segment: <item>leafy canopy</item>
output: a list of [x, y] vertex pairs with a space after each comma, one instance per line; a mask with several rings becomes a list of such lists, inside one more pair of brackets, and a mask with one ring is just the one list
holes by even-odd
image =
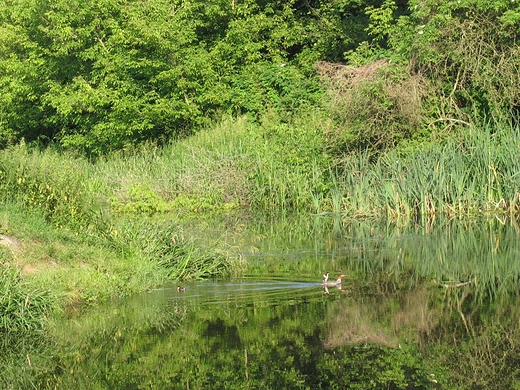
[[312, 2], [251, 0], [239, 1], [166, 0], [52, 0], [0, 0], [0, 9], [0, 146], [19, 140], [57, 141], [64, 146], [97, 153], [146, 140], [163, 141], [186, 134], [220, 112], [238, 113], [243, 112], [259, 113], [267, 108], [290, 109], [317, 103], [319, 88], [311, 72], [316, 59], [340, 59], [346, 49], [355, 47], [355, 35], [363, 31], [364, 12], [361, 1], [342, 1], [332, 4], [322, 0]]

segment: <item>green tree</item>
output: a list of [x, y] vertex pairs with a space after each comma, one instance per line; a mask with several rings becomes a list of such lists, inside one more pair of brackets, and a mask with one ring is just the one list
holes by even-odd
[[409, 3], [410, 14], [399, 18], [388, 41], [391, 48], [409, 60], [422, 73], [439, 82], [440, 88], [441, 103], [438, 107], [439, 119], [447, 121], [461, 119], [470, 121], [475, 117], [493, 118], [498, 121], [509, 123], [512, 118], [518, 121], [520, 97], [520, 51], [517, 41], [518, 32], [520, 28], [520, 8], [515, 2], [503, 0], [488, 1], [476, 0], [454, 1], [418, 1], [414, 0]]
[[0, 0], [0, 87], [2, 91], [0, 114], [0, 146], [22, 139], [60, 142], [64, 146], [97, 153], [145, 140], [162, 141], [188, 133], [222, 111], [231, 113], [246, 112], [257, 114], [268, 108], [286, 110], [316, 104], [321, 94], [312, 69], [318, 59], [341, 60], [344, 52], [355, 47], [363, 33], [367, 18], [363, 11], [366, 1], [348, 0], [332, 3], [325, 1], [265, 1], [257, 0], [205, 2], [200, 0], [144, 0], [59, 1], [37, 0]]

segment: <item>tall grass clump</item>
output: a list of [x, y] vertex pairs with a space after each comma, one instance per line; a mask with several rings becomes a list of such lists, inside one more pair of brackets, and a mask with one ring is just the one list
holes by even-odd
[[43, 329], [46, 320], [55, 307], [54, 297], [50, 291], [33, 287], [21, 277], [20, 271], [14, 268], [4, 266], [0, 268], [0, 331], [5, 332], [33, 331]]
[[94, 200], [87, 186], [91, 182], [88, 177], [89, 167], [88, 159], [58, 152], [52, 149], [41, 150], [21, 144], [3, 149], [0, 154], [0, 186], [5, 201], [15, 199], [22, 202], [28, 207], [40, 210], [47, 220], [57, 225], [80, 226], [87, 227], [91, 222], [91, 216]]
[[249, 208], [271, 212], [287, 210], [311, 210], [313, 195], [327, 192], [330, 159], [324, 151], [323, 115], [319, 112], [288, 121], [273, 113], [267, 113], [258, 123], [246, 117], [235, 119], [227, 118], [187, 139], [177, 141], [163, 148], [158, 148], [148, 145], [131, 152], [118, 152], [105, 157], [103, 163], [95, 165], [96, 175], [104, 178], [111, 183], [108, 198], [113, 210], [122, 214], [142, 213], [149, 214], [174, 212], [178, 215], [214, 212], [218, 213]]
[[293, 212], [317, 212], [316, 207], [327, 207], [320, 202], [331, 189], [333, 185], [331, 173], [332, 158], [326, 153], [325, 142], [325, 128], [327, 120], [324, 112], [318, 111], [310, 113], [299, 113], [299, 117], [293, 117], [288, 121], [282, 120], [278, 115], [268, 114], [263, 118], [259, 131], [263, 142], [253, 156], [254, 165], [253, 170], [249, 175], [251, 186], [250, 202], [252, 206], [264, 211]]
[[168, 221], [156, 222], [142, 221], [125, 221], [125, 230], [121, 232], [120, 241], [126, 242], [133, 255], [138, 257], [141, 261], [149, 264], [153, 267], [158, 269], [159, 273], [163, 275], [165, 280], [172, 280], [197, 279], [229, 276], [232, 270], [232, 265], [227, 257], [219, 253], [215, 247], [198, 247], [193, 240], [186, 237], [178, 226]]
[[241, 118], [236, 121], [226, 120], [208, 130], [202, 130], [190, 138], [174, 142], [161, 148], [153, 145], [143, 145], [134, 150], [120, 151], [103, 157], [93, 167], [94, 175], [104, 179], [108, 185], [105, 198], [113, 211], [118, 215], [175, 213], [179, 217], [189, 214], [226, 211], [235, 209], [246, 202], [249, 191], [247, 174], [252, 163], [249, 157], [256, 141], [250, 122], [245, 118]]
[[520, 194], [520, 178], [518, 174], [520, 167], [520, 139], [515, 129], [505, 128], [495, 129], [488, 124], [479, 129], [473, 128], [442, 142], [428, 144], [419, 149], [410, 150], [398, 149], [383, 154], [373, 161], [368, 155], [352, 156], [343, 160], [343, 169], [344, 212], [349, 216], [363, 216], [408, 217], [416, 215], [431, 215], [466, 216], [488, 213], [504, 213], [517, 214], [520, 210], [519, 204]]

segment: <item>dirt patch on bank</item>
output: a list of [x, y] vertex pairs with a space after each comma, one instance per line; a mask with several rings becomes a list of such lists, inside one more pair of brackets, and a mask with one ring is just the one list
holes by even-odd
[[4, 246], [13, 249], [17, 249], [22, 248], [22, 243], [17, 239], [11, 236], [3, 235], [5, 234], [0, 234], [0, 246]]

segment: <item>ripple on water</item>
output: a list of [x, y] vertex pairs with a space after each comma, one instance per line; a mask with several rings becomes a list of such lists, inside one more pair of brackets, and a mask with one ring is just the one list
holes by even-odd
[[186, 288], [184, 292], [179, 292], [176, 285], [166, 286], [159, 291], [164, 298], [174, 300], [191, 300], [196, 301], [200, 304], [217, 304], [232, 301], [246, 303], [256, 299], [260, 299], [269, 304], [276, 305], [283, 304], [290, 302], [313, 299], [321, 299], [325, 292], [319, 282], [278, 280], [252, 279], [247, 278], [235, 281], [211, 281], [183, 284]]

